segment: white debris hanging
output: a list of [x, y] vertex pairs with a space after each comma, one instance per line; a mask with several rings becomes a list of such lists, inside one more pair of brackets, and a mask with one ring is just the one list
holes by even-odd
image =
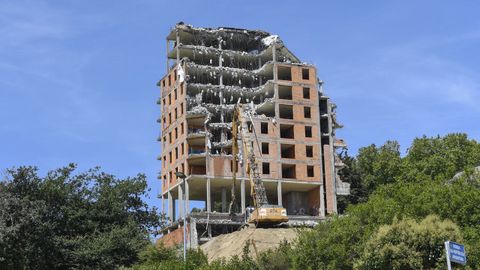
[[185, 73], [182, 67], [182, 65], [178, 65], [177, 72], [179, 82], [184, 82], [185, 80]]

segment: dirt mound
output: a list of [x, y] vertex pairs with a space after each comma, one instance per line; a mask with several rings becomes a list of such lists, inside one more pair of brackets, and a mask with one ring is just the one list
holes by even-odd
[[[247, 242], [253, 240], [259, 253], [263, 251], [277, 247], [284, 240], [290, 242], [297, 237], [297, 230], [292, 228], [272, 228], [268, 229], [260, 228], [245, 228], [245, 229], [231, 233], [218, 236], [206, 243], [200, 246], [201, 250], [206, 253], [209, 261], [211, 261], [222, 258], [228, 259], [235, 255], [242, 256], [243, 249]], [[255, 256], [254, 249], [251, 245], [250, 251], [252, 256]]]

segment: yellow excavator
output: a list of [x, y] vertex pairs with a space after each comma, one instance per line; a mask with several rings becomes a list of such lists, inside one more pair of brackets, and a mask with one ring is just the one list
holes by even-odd
[[[247, 134], [249, 128], [245, 119], [246, 116], [242, 107], [242, 104], [237, 104], [234, 110], [232, 124], [232, 153], [234, 161], [233, 162], [233, 185], [232, 190], [235, 190], [238, 157], [239, 149], [238, 142], [239, 136], [242, 142], [243, 152], [246, 163], [246, 171], [249, 178], [251, 188], [251, 192], [254, 208], [249, 217], [248, 223], [253, 223], [257, 227], [268, 227], [277, 225], [288, 221], [288, 218], [286, 209], [278, 205], [269, 205], [267, 197], [265, 187], [261, 178], [253, 147], [253, 141], [250, 140], [250, 134]], [[235, 203], [235, 193], [232, 191], [232, 198], [229, 211], [232, 215], [233, 212], [233, 206]], [[253, 133], [256, 141], [256, 134], [252, 124]]]

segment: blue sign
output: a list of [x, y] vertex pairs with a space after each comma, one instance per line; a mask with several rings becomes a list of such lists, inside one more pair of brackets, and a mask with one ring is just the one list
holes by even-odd
[[467, 258], [464, 245], [457, 243], [449, 241], [448, 242], [448, 249], [447, 253], [450, 260], [452, 262], [458, 263], [464, 265], [466, 264]]

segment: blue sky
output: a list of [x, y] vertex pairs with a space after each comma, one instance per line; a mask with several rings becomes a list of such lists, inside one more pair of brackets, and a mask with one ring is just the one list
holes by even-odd
[[441, 135], [451, 132], [467, 132], [472, 139], [480, 140], [480, 30], [479, 3], [474, 1], [214, 1], [0, 1], [0, 169], [21, 165], [38, 165], [43, 172], [74, 162], [83, 170], [99, 165], [106, 171], [122, 177], [131, 176], [143, 171], [148, 177], [152, 195], [149, 201], [152, 205], [161, 205], [155, 195], [160, 191], [156, 178], [161, 163], [155, 159], [161, 151], [156, 139], [159, 134], [159, 126], [155, 121], [159, 116], [159, 109], [155, 102], [159, 95], [156, 83], [165, 73], [165, 37], [172, 26], [179, 21], [203, 27], [227, 26], [265, 30], [280, 36], [289, 48], [302, 60], [316, 65], [319, 77], [325, 81], [325, 91], [338, 105], [338, 118], [346, 127], [338, 134], [349, 143], [350, 153], [356, 153], [359, 147], [392, 139], [399, 140], [404, 152], [414, 137]]

